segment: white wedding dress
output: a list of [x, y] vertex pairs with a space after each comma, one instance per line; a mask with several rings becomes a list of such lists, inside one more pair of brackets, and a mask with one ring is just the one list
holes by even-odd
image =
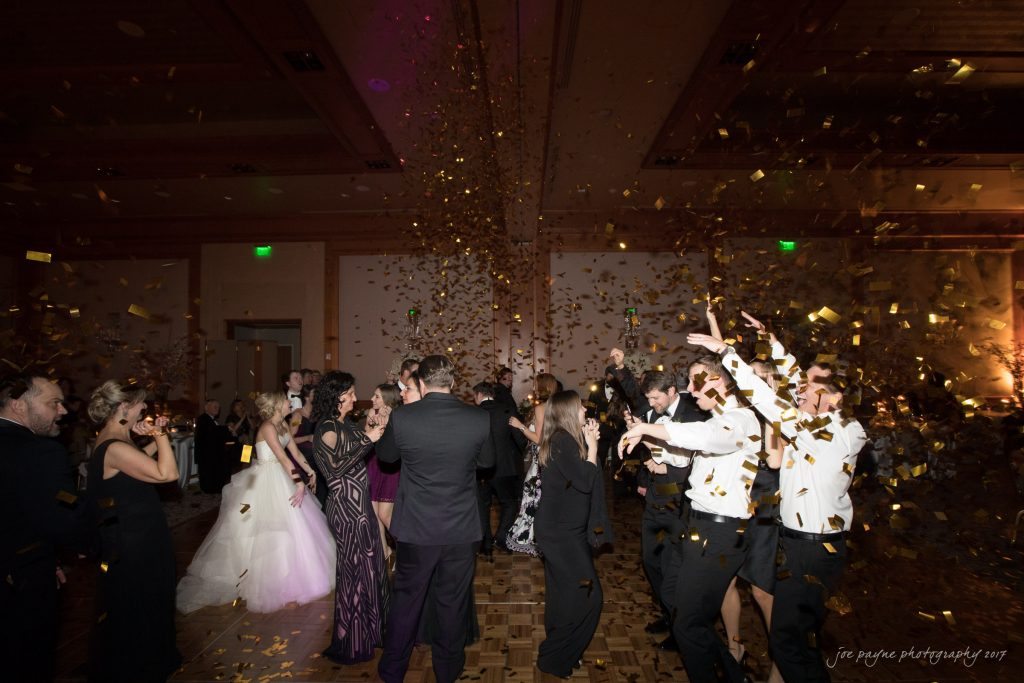
[[[265, 440], [255, 445], [257, 457], [250, 467], [236, 474], [223, 489], [219, 516], [177, 588], [177, 609], [186, 614], [205, 606], [229, 603], [240, 597], [245, 600], [248, 611], [263, 613], [276, 611], [289, 603], [308, 603], [329, 593], [335, 584], [335, 543], [316, 497], [308, 491], [299, 508], [292, 507], [288, 499], [295, 493], [295, 485]], [[286, 433], [280, 439], [283, 448], [290, 438]]]

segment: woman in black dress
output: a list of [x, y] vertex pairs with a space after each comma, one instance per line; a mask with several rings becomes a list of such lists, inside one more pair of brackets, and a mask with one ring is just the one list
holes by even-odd
[[375, 648], [382, 644], [390, 597], [390, 593], [381, 540], [369, 495], [365, 456], [384, 431], [382, 425], [363, 432], [346, 419], [357, 401], [352, 374], [333, 371], [326, 374], [316, 388], [313, 419], [317, 424], [314, 440], [314, 457], [325, 476], [329, 492], [326, 511], [327, 521], [337, 545], [335, 609], [331, 645], [322, 653], [336, 663], [351, 664], [373, 659]]
[[603, 602], [603, 593], [594, 565], [590, 546], [595, 534], [601, 543], [611, 540], [604, 511], [603, 482], [598, 464], [599, 425], [593, 419], [585, 420], [585, 411], [577, 392], [562, 391], [552, 395], [547, 402], [538, 456], [542, 472], [542, 492], [535, 522], [536, 542], [543, 554], [545, 571], [545, 624], [546, 638], [539, 646], [537, 665], [542, 672], [567, 678], [578, 665], [598, 626]]
[[[175, 563], [169, 528], [154, 484], [177, 481], [179, 475], [175, 456], [166, 431], [166, 417], [144, 422], [146, 390], [133, 386], [124, 387], [109, 380], [93, 392], [88, 408], [89, 417], [101, 427], [89, 466], [89, 495], [98, 510], [101, 537], [97, 621], [90, 650], [90, 681], [163, 682], [182, 664], [175, 640]], [[131, 440], [132, 433], [154, 439], [141, 451]]]

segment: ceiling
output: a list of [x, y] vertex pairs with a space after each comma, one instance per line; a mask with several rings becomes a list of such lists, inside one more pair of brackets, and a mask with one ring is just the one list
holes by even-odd
[[1012, 229], [1024, 202], [1024, 134], [1017, 118], [1024, 107], [1024, 0], [650, 0], [632, 3], [573, 0], [120, 0], [5, 0], [0, 12], [0, 230], [36, 237], [61, 225], [103, 226], [149, 219], [222, 219], [226, 238], [255, 219], [334, 216], [343, 235], [346, 218], [413, 217], [433, 211], [451, 222], [470, 221], [506, 230], [512, 239], [528, 239], [549, 225], [597, 225], [639, 214], [655, 226], [667, 216], [731, 211], [830, 212], [1006, 213]]

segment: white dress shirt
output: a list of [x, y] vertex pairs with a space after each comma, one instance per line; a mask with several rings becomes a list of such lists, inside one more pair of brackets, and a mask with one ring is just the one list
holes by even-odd
[[[691, 464], [693, 455], [692, 451], [676, 447], [667, 442], [648, 437], [647, 444], [649, 448], [653, 446], [652, 455], [660, 455], [656, 449], [660, 448], [670, 455], [676, 456], [670, 461], [655, 458], [655, 462], [666, 464], [673, 467], [684, 468]], [[654, 424], [668, 424], [673, 420], [675, 413], [679, 408], [681, 397], [677, 396], [676, 400], [666, 409], [665, 414], [655, 420]], [[645, 418], [649, 423], [654, 412], [653, 408], [647, 412]]]
[[723, 353], [723, 363], [739, 387], [769, 423], [769, 430], [777, 427], [791, 444], [785, 448], [780, 475], [780, 510], [783, 526], [798, 531], [827, 534], [850, 529], [853, 515], [852, 502], [848, 494], [858, 454], [866, 441], [865, 431], [857, 421], [833, 412], [823, 413], [813, 417], [798, 411], [792, 402], [780, 398], [786, 390], [774, 391], [730, 348]]
[[[749, 490], [757, 473], [758, 453], [762, 450], [760, 425], [753, 411], [740, 405], [735, 396], [727, 396], [723, 404], [716, 406], [714, 416], [703, 422], [676, 423], [668, 422], [664, 424], [669, 434], [669, 445], [695, 450], [687, 494], [694, 509], [708, 513], [743, 519], [751, 518], [751, 504]], [[654, 460], [676, 466], [681, 457], [666, 452]]]

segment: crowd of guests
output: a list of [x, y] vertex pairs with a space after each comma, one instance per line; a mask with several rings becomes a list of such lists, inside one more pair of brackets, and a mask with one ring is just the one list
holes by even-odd
[[[356, 379], [347, 372], [290, 371], [278, 391], [260, 395], [253, 415], [237, 400], [221, 424], [219, 402], [207, 401], [195, 427], [201, 490], [221, 495], [220, 515], [177, 585], [171, 540], [154, 484], [178, 479], [165, 418], [145, 419], [145, 391], [108, 381], [93, 393], [85, 409], [98, 433], [88, 466], [90, 487], [81, 499], [68, 470], [67, 454], [55, 440], [66, 412], [62, 388], [43, 377], [15, 376], [0, 384], [0, 448], [3, 455], [3, 509], [18, 531], [4, 540], [3, 649], [24, 666], [24, 680], [49, 677], [55, 636], [58, 550], [98, 558], [100, 612], [90, 653], [95, 680], [163, 680], [181, 665], [174, 637], [174, 613], [243, 600], [250, 611], [269, 612], [335, 593], [334, 625], [325, 656], [343, 665], [371, 660], [382, 647], [378, 672], [383, 681], [403, 681], [415, 642], [430, 644], [436, 680], [453, 682], [463, 673], [466, 646], [479, 635], [472, 585], [478, 555], [520, 551], [543, 558], [545, 581], [545, 637], [536, 656], [540, 671], [566, 678], [578, 667], [600, 621], [603, 596], [594, 550], [615, 541], [605, 507], [605, 472], [616, 495], [640, 495], [645, 503], [640, 520], [642, 565], [658, 608], [646, 630], [666, 634], [659, 647], [679, 650], [691, 681], [744, 680], [737, 577], [749, 583], [769, 629], [774, 681], [829, 680], [817, 639], [825, 616], [825, 598], [842, 573], [853, 508], [847, 491], [865, 436], [858, 422], [842, 412], [843, 387], [829, 366], [813, 366], [805, 373], [761, 323], [746, 315], [759, 340], [749, 363], [723, 340], [709, 308], [710, 334], [690, 334], [689, 342], [707, 351], [681, 373], [649, 371], [636, 378], [620, 349], [611, 349], [608, 369], [584, 401], [549, 373], [538, 374], [527, 410], [517, 408], [508, 367], [472, 387], [472, 405], [455, 396], [456, 369], [445, 355], [405, 360], [395, 380], [374, 386], [366, 413], [356, 420]], [[32, 606], [30, 624], [9, 617]], [[727, 629], [726, 641], [716, 634], [719, 616]]]

